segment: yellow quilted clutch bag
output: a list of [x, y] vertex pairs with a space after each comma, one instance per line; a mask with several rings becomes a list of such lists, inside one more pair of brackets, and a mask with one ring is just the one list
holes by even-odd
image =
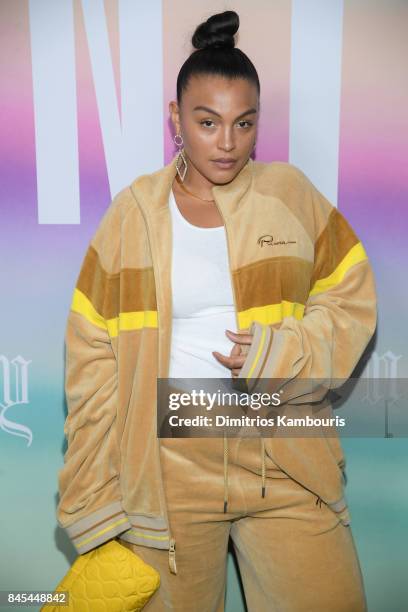
[[45, 605], [40, 609], [48, 612], [92, 612], [96, 610], [106, 612], [139, 612], [160, 586], [160, 575], [154, 568], [147, 564], [133, 552], [113, 539], [90, 551], [78, 556], [63, 579], [56, 588], [54, 592], [69, 591], [69, 601], [67, 607], [50, 603]]

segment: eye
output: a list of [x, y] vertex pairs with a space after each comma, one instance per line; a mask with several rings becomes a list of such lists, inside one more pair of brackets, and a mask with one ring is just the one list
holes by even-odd
[[207, 124], [213, 124], [215, 123], [211, 120], [207, 119], [208, 120], [204, 120], [200, 121], [200, 124], [205, 126], [206, 127], [210, 127], [212, 126]]
[[[253, 124], [252, 121], [248, 121], [245, 119], [240, 120], [242, 121], [238, 121], [238, 125], [243, 123], [247, 125], [242, 126], [246, 129], [251, 128]], [[215, 123], [211, 120], [213, 119], [203, 119], [203, 121], [200, 121], [200, 125], [202, 125], [210, 123]], [[211, 127], [210, 125], [206, 125], [206, 127]]]

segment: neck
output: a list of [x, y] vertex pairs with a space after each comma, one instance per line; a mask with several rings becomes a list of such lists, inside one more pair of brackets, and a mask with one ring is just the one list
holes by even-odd
[[199, 201], [206, 202], [214, 202], [214, 198], [208, 199], [204, 199], [199, 196], [195, 193], [186, 187], [179, 177], [176, 177], [175, 180], [178, 185], [180, 189], [183, 193], [193, 197]]
[[203, 199], [208, 200], [213, 200], [212, 188], [215, 184], [208, 180], [201, 174], [196, 169], [188, 157], [188, 169], [183, 183], [185, 187], [196, 195]]

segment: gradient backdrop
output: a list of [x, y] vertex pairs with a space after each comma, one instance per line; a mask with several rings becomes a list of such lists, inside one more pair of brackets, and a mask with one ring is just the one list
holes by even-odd
[[[408, 135], [408, 3], [403, 0], [238, 0], [234, 2], [172, 0], [0, 0], [0, 203], [1, 209], [0, 446], [1, 528], [0, 589], [52, 590], [76, 557], [72, 545], [56, 523], [57, 473], [63, 462], [65, 406], [63, 383], [63, 334], [72, 292], [87, 245], [112, 197], [138, 175], [161, 168], [174, 155], [167, 104], [175, 97], [176, 72], [191, 50], [190, 39], [195, 26], [213, 13], [234, 8], [242, 21], [237, 44], [251, 57], [260, 74], [262, 115], [256, 158], [263, 161], [286, 160], [300, 167], [349, 220], [365, 246], [376, 275], [379, 301], [378, 333], [362, 376], [407, 377], [407, 290], [405, 284], [407, 261], [406, 231]], [[344, 439], [348, 465], [347, 494], [371, 612], [401, 612], [408, 609], [408, 536], [407, 439], [396, 438]], [[227, 612], [245, 610], [234, 558], [230, 551], [228, 562]]]

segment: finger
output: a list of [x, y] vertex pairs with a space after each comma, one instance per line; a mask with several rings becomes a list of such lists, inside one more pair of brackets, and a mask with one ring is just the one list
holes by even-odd
[[244, 362], [245, 362], [246, 356], [244, 355], [228, 357], [217, 352], [218, 351], [213, 351], [212, 353], [215, 358], [221, 363], [230, 369], [235, 368], [241, 368]]
[[229, 367], [228, 362], [228, 357], [216, 351], [213, 351], [212, 354], [219, 362], [227, 367]]
[[225, 332], [228, 338], [234, 342], [241, 344], [251, 344], [253, 339], [253, 334], [232, 332], [232, 331], [227, 329]]
[[230, 353], [230, 356], [236, 356], [241, 355], [242, 350], [240, 344], [235, 343]]

